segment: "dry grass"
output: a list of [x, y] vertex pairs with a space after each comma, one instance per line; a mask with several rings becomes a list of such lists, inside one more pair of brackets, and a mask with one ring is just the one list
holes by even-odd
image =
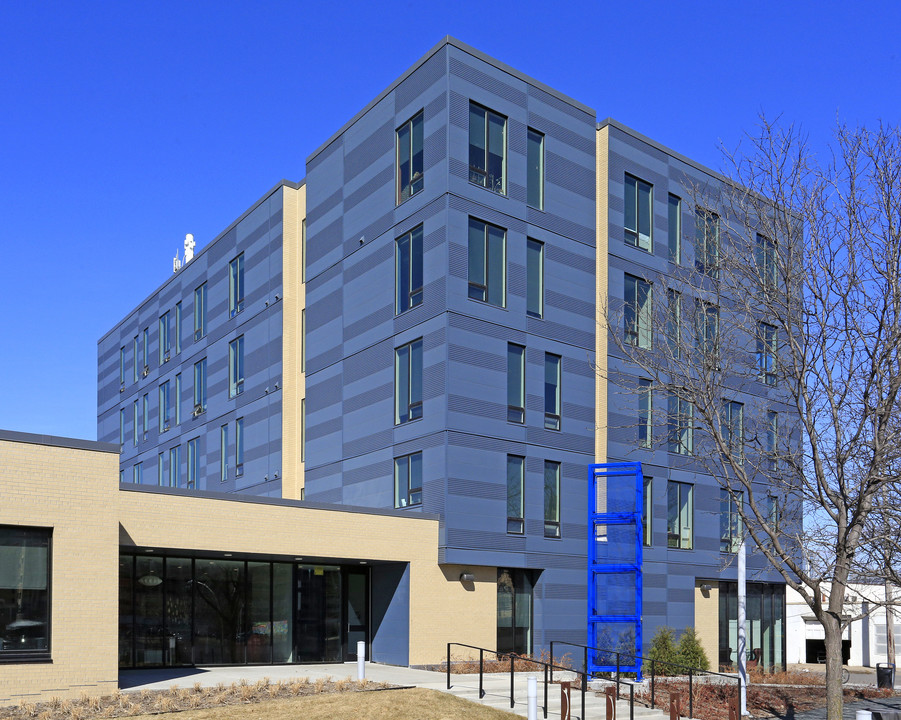
[[[236, 685], [207, 697], [214, 699], [224, 695], [224, 706], [178, 710], [171, 720], [236, 720], [247, 717], [264, 720], [357, 720], [362, 717], [371, 720], [508, 720], [517, 716], [443, 693], [419, 688], [401, 689], [379, 692], [353, 692], [349, 682], [344, 692], [333, 692], [324, 684], [322, 694], [270, 699], [271, 689], [280, 686], [287, 690], [297, 683], [280, 683], [263, 687], [258, 683], [254, 685]], [[166, 720], [160, 713], [174, 712], [168, 707], [179, 702], [179, 695], [185, 691], [175, 688], [165, 693], [149, 693], [145, 699], [138, 694], [123, 696], [121, 701], [110, 696], [101, 699], [101, 709], [96, 713], [88, 712], [88, 702], [75, 701], [65, 717], [90, 720], [94, 718], [130, 716], [139, 720]], [[58, 700], [54, 709], [47, 702], [27, 710], [38, 715], [24, 715], [19, 712], [22, 708], [0, 709], [0, 718], [42, 717], [46, 720], [64, 717], [58, 713], [62, 704]], [[247, 688], [259, 691], [254, 702], [243, 701], [241, 697]], [[187, 691], [187, 701], [205, 696], [203, 691], [197, 688]], [[142, 703], [152, 703], [152, 707], [143, 707], [144, 714], [139, 714], [139, 704], [127, 701], [127, 696]], [[113, 715], [103, 714], [112, 708], [118, 711]], [[375, 689], [378, 684], [368, 683], [368, 689]], [[15, 714], [4, 714], [10, 710]]]

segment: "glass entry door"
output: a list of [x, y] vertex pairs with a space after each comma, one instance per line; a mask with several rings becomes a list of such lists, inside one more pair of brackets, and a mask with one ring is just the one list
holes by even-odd
[[368, 599], [367, 574], [366, 569], [345, 568], [345, 618], [346, 640], [345, 658], [349, 661], [357, 660], [357, 642], [362, 641], [368, 645], [368, 620], [369, 616]]
[[343, 662], [342, 621], [342, 574], [340, 566], [312, 565], [296, 565], [295, 662]]

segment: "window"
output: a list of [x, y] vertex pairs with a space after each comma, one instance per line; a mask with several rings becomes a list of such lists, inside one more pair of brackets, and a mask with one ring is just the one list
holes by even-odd
[[643, 539], [643, 545], [647, 547], [651, 547], [653, 535], [652, 531], [653, 515], [653, 492], [652, 494], [653, 485], [652, 478], [645, 476], [643, 479], [643, 502], [642, 517]]
[[301, 310], [301, 345], [300, 368], [301, 372], [305, 372], [306, 339], [305, 330], [305, 308]]
[[421, 225], [404, 235], [396, 239], [395, 247], [396, 275], [396, 315], [422, 303], [423, 295], [423, 229]]
[[525, 457], [507, 455], [507, 522], [506, 527], [507, 533], [518, 534], [524, 534], [524, 471]]
[[716, 279], [718, 275], [719, 255], [719, 217], [711, 211], [701, 208], [696, 208], [696, 237], [695, 258], [696, 270], [701, 274]]
[[739, 507], [743, 501], [743, 492], [731, 492], [723, 487], [720, 491], [720, 552], [727, 553], [737, 553], [740, 546], [743, 533], [743, 527]]
[[159, 432], [164, 432], [169, 430], [170, 426], [170, 404], [169, 381], [164, 381], [159, 387]]
[[142, 357], [143, 375], [146, 376], [149, 371], [149, 328], [145, 328], [142, 332]]
[[133, 356], [134, 360], [133, 367], [133, 382], [137, 382], [139, 375], [139, 337], [135, 336], [133, 339]]
[[653, 443], [652, 416], [652, 396], [651, 381], [647, 379], [639, 379], [638, 392], [638, 445], [642, 448], [651, 448]]
[[169, 313], [168, 311], [159, 317], [159, 355], [158, 360], [160, 366], [170, 359], [170, 338]]
[[772, 387], [776, 384], [777, 328], [761, 321], [758, 325], [757, 346], [757, 360], [759, 379]]
[[200, 476], [200, 456], [199, 437], [188, 440], [187, 469], [187, 489], [195, 489]]
[[193, 412], [195, 416], [205, 412], [207, 408], [207, 360], [204, 358], [194, 364], [194, 408]]
[[305, 459], [305, 440], [306, 436], [305, 429], [305, 398], [301, 400], [301, 429], [301, 441], [300, 443], [301, 459], [302, 463]]
[[175, 375], [175, 396], [174, 400], [175, 414], [175, 424], [178, 425], [181, 423], [181, 414], [180, 410], [181, 406], [181, 373]]
[[165, 477], [164, 470], [164, 453], [159, 451], [158, 456], [158, 486], [164, 486], [165, 482], [164, 481]]
[[507, 351], [507, 421], [521, 424], [525, 422], [525, 347], [508, 342]]
[[544, 244], [531, 238], [527, 239], [527, 315], [539, 318], [543, 317], [544, 285]]
[[244, 309], [244, 255], [242, 253], [229, 262], [229, 317], [233, 317]]
[[139, 418], [140, 416], [139, 401], [135, 400], [133, 403], [133, 445], [137, 446], [139, 442]]
[[534, 130], [529, 127], [527, 142], [527, 203], [532, 207], [543, 210], [544, 204], [544, 135]]
[[668, 346], [673, 359], [680, 359], [682, 342], [681, 293], [672, 289], [667, 289], [667, 296], [666, 325], [666, 333]]
[[169, 487], [179, 487], [180, 483], [180, 445], [170, 448], [169, 455]]
[[422, 453], [415, 453], [394, 459], [395, 474], [395, 507], [399, 508], [422, 504]]
[[145, 393], [142, 397], [141, 429], [143, 439], [146, 440], [149, 432], [149, 395]]
[[693, 486], [686, 483], [669, 481], [667, 491], [667, 501], [668, 515], [667, 532], [668, 548], [685, 549], [692, 549], [693, 539]]
[[668, 417], [669, 435], [668, 450], [672, 453], [687, 455], [693, 455], [693, 406], [690, 402], [675, 396], [670, 396], [668, 400]]
[[499, 652], [527, 655], [532, 654], [533, 578], [530, 570], [499, 568], [497, 586], [497, 625], [496, 648]]
[[180, 354], [181, 350], [182, 322], [182, 306], [180, 301], [175, 304], [175, 326], [174, 330], [175, 334], [175, 352]]
[[668, 194], [668, 241], [669, 261], [675, 264], [681, 264], [681, 199], [673, 194]]
[[756, 265], [760, 283], [766, 290], [771, 290], [777, 288], [778, 276], [778, 264], [777, 245], [774, 241], [760, 234], [756, 234], [755, 253]]
[[194, 290], [194, 341], [201, 340], [206, 334], [206, 317], [207, 295], [207, 284], [205, 283]]
[[235, 473], [236, 477], [242, 477], [244, 470], [244, 417], [235, 419]]
[[624, 278], [624, 330], [626, 343], [636, 347], [648, 349], [652, 343], [652, 287], [650, 283], [633, 276], [626, 274]]
[[228, 478], [228, 452], [229, 430], [228, 424], [223, 424], [220, 428], [220, 482], [225, 482]]
[[469, 224], [468, 259], [469, 295], [470, 298], [505, 308], [506, 283], [505, 262], [505, 229], [471, 218]]
[[229, 397], [233, 398], [243, 393], [244, 387], [244, 336], [240, 336], [229, 343]]
[[301, 281], [306, 283], [306, 243], [307, 239], [306, 228], [306, 217], [301, 222]]
[[561, 356], [545, 353], [545, 416], [544, 425], [546, 429], [560, 430], [561, 426]]
[[471, 182], [501, 194], [506, 192], [505, 179], [506, 118], [474, 103], [470, 103], [469, 152], [469, 178]]
[[653, 206], [652, 199], [652, 185], [627, 174], [625, 178], [624, 221], [624, 239], [627, 244], [652, 253]]
[[0, 526], [0, 609], [0, 635], [4, 640], [0, 644], [0, 662], [50, 661], [50, 648], [51, 613], [50, 604], [51, 563], [51, 529], [18, 526]]
[[124, 445], [125, 429], [125, 409], [121, 408], [119, 411], [119, 442], [120, 446]]
[[744, 447], [744, 436], [743, 403], [732, 401], [724, 401], [721, 432], [723, 441], [727, 449], [740, 463], [743, 459]]
[[395, 350], [395, 424], [402, 424], [422, 417], [422, 339], [418, 339]]
[[423, 111], [420, 112], [396, 130], [397, 164], [397, 204], [402, 202], [423, 189], [424, 183], [423, 122]]
[[778, 413], [774, 411], [767, 411], [766, 418], [765, 450], [767, 457], [767, 467], [771, 472], [777, 469], [779, 420]]
[[718, 352], [719, 308], [714, 304], [700, 300], [696, 300], [695, 307], [696, 343], [698, 350], [705, 356], [716, 359]]
[[143, 480], [143, 466], [142, 462], [137, 462], [133, 467], [133, 484], [142, 484]]
[[767, 495], [762, 500], [762, 512], [764, 520], [773, 532], [779, 532], [781, 528], [781, 514], [777, 496]]
[[561, 537], [560, 484], [560, 462], [545, 461], [544, 466], [544, 536], [550, 538], [557, 538]]
[[119, 377], [120, 385], [124, 385], [125, 381], [125, 347], [121, 346], [119, 353]]

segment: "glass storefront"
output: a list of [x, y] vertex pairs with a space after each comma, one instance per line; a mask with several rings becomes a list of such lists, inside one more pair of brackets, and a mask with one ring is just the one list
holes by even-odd
[[121, 555], [120, 563], [119, 667], [257, 664], [303, 662], [338, 662], [355, 659], [357, 640], [369, 641], [369, 578], [367, 568], [248, 560]]
[[530, 572], [522, 569], [502, 569], [498, 571], [497, 596], [497, 651], [502, 652], [514, 652], [520, 654], [530, 654], [532, 650], [532, 604], [533, 584]]
[[[753, 662], [766, 669], [785, 669], [785, 586], [777, 584], [746, 583], [746, 644], [749, 663]], [[738, 635], [738, 605], [737, 582], [719, 582], [719, 663], [721, 667], [733, 667], [737, 661]]]
[[50, 549], [51, 531], [47, 529], [12, 526], [0, 526], [0, 660], [7, 659], [49, 658], [50, 642]]

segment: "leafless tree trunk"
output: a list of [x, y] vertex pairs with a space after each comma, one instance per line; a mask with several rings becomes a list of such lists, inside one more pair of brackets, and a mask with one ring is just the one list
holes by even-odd
[[731, 181], [689, 189], [699, 212], [687, 261], [668, 274], [645, 278], [650, 288], [646, 301], [607, 310], [610, 346], [623, 356], [630, 372], [608, 378], [627, 387], [638, 373], [651, 380], [650, 389], [666, 408], [654, 414], [652, 424], [666, 429], [656, 436], [689, 467], [701, 467], [718, 479], [736, 504], [742, 527], [737, 528], [803, 598], [826, 631], [828, 719], [841, 720], [841, 636], [851, 619], [842, 613], [848, 583], [860, 578], [895, 577], [893, 567], [901, 536], [898, 472], [901, 431], [897, 418], [901, 375], [901, 139], [898, 128], [881, 126], [873, 130], [838, 127], [833, 155], [827, 163], [813, 157], [804, 136], [764, 120], [743, 153], [730, 155]]

